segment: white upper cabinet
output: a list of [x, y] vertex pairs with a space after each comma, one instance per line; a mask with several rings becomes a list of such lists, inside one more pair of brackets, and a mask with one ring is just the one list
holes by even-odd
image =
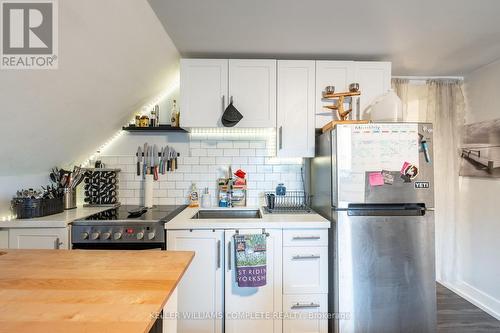
[[243, 116], [243, 118], [235, 127], [260, 128], [271, 128], [276, 126], [276, 60], [249, 60], [231, 59], [229, 62], [229, 99]]
[[332, 105], [332, 100], [323, 100], [322, 94], [327, 86], [335, 86], [335, 92], [343, 92], [348, 90], [349, 84], [354, 82], [354, 73], [355, 63], [352, 61], [316, 61], [316, 128], [320, 128], [332, 120], [332, 112], [328, 109], [324, 108], [324, 105]]
[[181, 59], [180, 78], [180, 125], [184, 127], [216, 127], [221, 126], [221, 117], [224, 110], [228, 103], [228, 59]]
[[[322, 93], [326, 86], [335, 86], [335, 92], [341, 92], [348, 91], [349, 84], [356, 82], [360, 85], [361, 96], [359, 98], [361, 119], [363, 119], [363, 110], [379, 96], [385, 93], [390, 89], [391, 75], [391, 62], [365, 62], [343, 61], [316, 61], [316, 128], [320, 128], [332, 120], [336, 118], [336, 114], [331, 112], [323, 107], [326, 105], [332, 105], [332, 101], [322, 99]], [[355, 113], [357, 109], [357, 105], [353, 105], [353, 112]]]
[[364, 109], [368, 106], [379, 96], [387, 92], [391, 87], [391, 62], [355, 62], [354, 82], [359, 83], [361, 92], [360, 103], [360, 111], [362, 119], [365, 119], [364, 114]]
[[235, 127], [252, 128], [272, 128], [276, 126], [276, 60], [202, 59], [181, 59], [180, 100], [180, 124], [184, 127], [222, 127], [221, 118], [225, 109], [232, 99], [234, 105], [244, 117]]
[[277, 156], [282, 157], [314, 157], [315, 135], [315, 61], [299, 60], [295, 61], [281, 60], [278, 63], [278, 72], [277, 89], [278, 93], [277, 110]]

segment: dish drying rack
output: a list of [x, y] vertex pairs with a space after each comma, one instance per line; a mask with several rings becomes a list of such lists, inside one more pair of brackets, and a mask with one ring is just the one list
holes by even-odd
[[[287, 190], [285, 195], [277, 195], [275, 191], [268, 191], [264, 193], [266, 203], [265, 210], [269, 213], [311, 213], [312, 211], [310, 207], [311, 195], [304, 191], [291, 191]], [[274, 207], [269, 207], [268, 196], [274, 195]]]

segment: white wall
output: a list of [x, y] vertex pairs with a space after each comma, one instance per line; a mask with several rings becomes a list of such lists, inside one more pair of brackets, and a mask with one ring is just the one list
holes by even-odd
[[[500, 179], [486, 179], [467, 177], [460, 177], [460, 218], [458, 222], [458, 261], [458, 278], [454, 286], [460, 293], [477, 303], [500, 319]], [[473, 72], [465, 77], [465, 90], [467, 102], [466, 123], [471, 123], [500, 118], [500, 95], [497, 90], [500, 85], [500, 60]]]
[[6, 208], [11, 197], [19, 187], [37, 186], [47, 182], [47, 176], [51, 167], [79, 163], [93, 152], [131, 118], [136, 110], [178, 81], [178, 69], [179, 55], [175, 47], [146, 0], [59, 0], [59, 68], [55, 70], [0, 70], [0, 107], [2, 118], [0, 125], [0, 217], [10, 212]]

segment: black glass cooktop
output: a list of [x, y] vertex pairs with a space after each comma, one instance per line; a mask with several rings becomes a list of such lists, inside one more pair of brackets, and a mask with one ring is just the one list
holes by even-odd
[[152, 208], [145, 208], [140, 206], [128, 205], [123, 205], [116, 208], [112, 208], [108, 210], [90, 216], [81, 221], [126, 221], [149, 222], [167, 222], [181, 212], [185, 208], [188, 206], [184, 205], [159, 205]]

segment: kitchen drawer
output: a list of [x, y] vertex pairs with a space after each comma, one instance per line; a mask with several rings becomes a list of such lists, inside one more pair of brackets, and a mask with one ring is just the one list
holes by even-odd
[[283, 231], [283, 246], [328, 246], [328, 229], [288, 229]]
[[283, 248], [283, 277], [284, 285], [283, 290], [285, 294], [316, 293], [328, 293], [328, 248], [323, 246], [321, 247], [287, 247]]
[[328, 329], [327, 308], [327, 294], [309, 294], [307, 295], [284, 295], [283, 300], [283, 311], [285, 314], [285, 318], [283, 322], [283, 333], [326, 333]]

